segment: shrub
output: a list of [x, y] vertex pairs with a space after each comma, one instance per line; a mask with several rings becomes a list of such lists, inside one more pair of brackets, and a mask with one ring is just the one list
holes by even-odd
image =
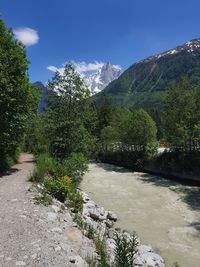
[[171, 266], [174, 267], [180, 267], [180, 265], [176, 262]]
[[50, 179], [48, 178], [44, 180], [44, 182], [45, 192], [50, 195], [54, 197], [60, 201], [63, 202], [66, 200], [67, 196], [69, 193], [71, 189], [72, 185], [72, 179], [66, 176], [65, 177], [57, 179]]
[[120, 235], [116, 233], [114, 240], [115, 240], [115, 245], [116, 245], [114, 253], [115, 253], [115, 267], [132, 267], [136, 266], [135, 261], [135, 256], [137, 252], [137, 248], [138, 244], [137, 238], [135, 234], [133, 234], [132, 238], [129, 240], [127, 240], [124, 236], [120, 236]]
[[56, 164], [56, 160], [48, 155], [49, 154], [40, 154], [36, 159], [36, 167], [31, 178], [31, 181], [34, 182], [42, 182], [46, 176], [53, 176], [55, 173]]
[[67, 175], [71, 177], [76, 182], [80, 181], [81, 178], [88, 168], [88, 162], [87, 160], [82, 153], [72, 153], [70, 157], [66, 160], [60, 162], [57, 167], [57, 175], [61, 177], [62, 176]]
[[82, 197], [78, 191], [74, 188], [73, 190], [69, 192], [68, 197], [68, 205], [69, 207], [74, 209], [74, 213], [75, 211], [76, 213], [82, 211], [83, 207], [83, 201]]
[[96, 239], [95, 241], [95, 245], [97, 253], [98, 253], [99, 257], [98, 267], [110, 267], [109, 262], [108, 264], [108, 259], [105, 246], [104, 242], [99, 239]]

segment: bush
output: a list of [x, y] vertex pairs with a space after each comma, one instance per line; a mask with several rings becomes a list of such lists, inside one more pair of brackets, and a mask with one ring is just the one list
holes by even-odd
[[68, 198], [68, 205], [69, 207], [74, 209], [74, 213], [75, 211], [76, 213], [82, 211], [83, 207], [83, 201], [82, 197], [78, 191], [74, 188], [74, 191], [73, 189], [70, 193], [69, 191]]
[[45, 193], [46, 193], [54, 197], [60, 201], [63, 202], [66, 200], [69, 193], [72, 188], [73, 184], [71, 178], [66, 176], [65, 177], [57, 179], [50, 179], [48, 178], [44, 180]]
[[88, 162], [87, 160], [82, 153], [72, 153], [70, 157], [66, 160], [60, 162], [57, 167], [57, 172], [56, 170], [57, 175], [61, 177], [65, 175], [72, 177], [73, 181], [77, 183], [81, 178], [88, 168]]
[[57, 163], [55, 159], [51, 157], [47, 154], [40, 154], [36, 159], [36, 167], [31, 178], [31, 181], [34, 182], [42, 182], [46, 176], [53, 176], [55, 175], [55, 171]]
[[0, 172], [2, 172], [8, 169], [14, 165], [15, 164], [16, 164], [19, 158], [20, 154], [20, 148], [18, 148], [14, 151], [12, 155], [5, 155], [2, 157], [0, 157]]
[[135, 260], [135, 256], [137, 252], [138, 243], [136, 235], [134, 233], [133, 235], [131, 239], [132, 240], [127, 240], [124, 236], [120, 236], [120, 235], [116, 233], [115, 238], [114, 237], [116, 247], [114, 252], [115, 254], [115, 267], [132, 267], [136, 266]]

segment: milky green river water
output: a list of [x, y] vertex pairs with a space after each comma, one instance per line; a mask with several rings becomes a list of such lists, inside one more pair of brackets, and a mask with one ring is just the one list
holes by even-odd
[[115, 226], [132, 231], [136, 231], [143, 244], [151, 244], [161, 255], [165, 259], [167, 267], [177, 260], [181, 267], [200, 267], [200, 188], [192, 186], [186, 186], [178, 184], [173, 181], [143, 173], [133, 172], [129, 170], [111, 165], [99, 163], [91, 163], [89, 167], [89, 172], [85, 175], [81, 184], [81, 189], [89, 194], [90, 197], [99, 205], [116, 212], [119, 219]]

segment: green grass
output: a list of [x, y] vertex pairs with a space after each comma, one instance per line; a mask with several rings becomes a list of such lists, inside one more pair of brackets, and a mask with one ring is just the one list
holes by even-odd
[[45, 177], [52, 176], [54, 176], [57, 162], [56, 161], [55, 159], [51, 157], [47, 154], [40, 154], [36, 159], [36, 167], [30, 180], [33, 182], [43, 182]]

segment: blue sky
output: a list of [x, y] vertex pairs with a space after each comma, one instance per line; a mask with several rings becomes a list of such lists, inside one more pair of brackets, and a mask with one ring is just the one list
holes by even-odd
[[[27, 47], [28, 58], [31, 62], [29, 71], [31, 81], [41, 81], [45, 82], [52, 76], [52, 72], [46, 68], [49, 66], [61, 67], [63, 63], [71, 61], [80, 62], [87, 68], [89, 63], [94, 63], [90, 66], [99, 65], [93, 62], [104, 62], [109, 61], [114, 64], [119, 65], [125, 69], [135, 62], [153, 54], [172, 48], [189, 40], [195, 38], [200, 38], [200, 0], [125, 0], [0, 0], [0, 12], [6, 25], [13, 28], [26, 43]], [[26, 32], [19, 32], [25, 28]]]

